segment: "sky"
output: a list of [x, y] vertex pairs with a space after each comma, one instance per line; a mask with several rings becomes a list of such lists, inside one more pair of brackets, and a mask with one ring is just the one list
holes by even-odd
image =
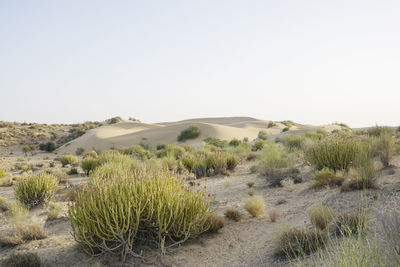
[[114, 116], [133, 117], [149, 123], [202, 117], [247, 116], [268, 120], [292, 120], [300, 123], [317, 125], [340, 122], [356, 127], [379, 125], [400, 125], [400, 1], [381, 0], [311, 1], [288, 0], [274, 1], [244, 1], [228, 0], [134, 1], [70, 0], [50, 1], [5, 1], [0, 2], [0, 120], [51, 123], [70, 123], [88, 121], [101, 121]]

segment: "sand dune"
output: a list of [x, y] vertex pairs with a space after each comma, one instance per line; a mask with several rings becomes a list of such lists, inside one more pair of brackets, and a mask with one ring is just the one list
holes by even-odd
[[204, 138], [211, 136], [226, 140], [230, 140], [234, 138], [242, 139], [246, 137], [251, 141], [257, 138], [259, 131], [263, 131], [267, 133], [271, 139], [289, 134], [299, 133], [316, 130], [320, 127], [294, 125], [289, 132], [281, 133], [285, 125], [280, 123], [273, 127], [268, 128], [268, 121], [245, 117], [230, 117], [228, 118], [202, 118], [173, 122], [167, 122], [156, 124], [148, 124], [136, 122], [126, 121], [107, 126], [100, 127], [89, 131], [82, 136], [66, 144], [58, 149], [59, 154], [74, 153], [77, 148], [84, 148], [86, 152], [95, 149], [102, 150], [115, 148], [116, 149], [125, 148], [136, 144], [143, 143], [149, 144], [154, 147], [160, 144], [167, 144], [177, 142], [177, 137], [181, 131], [194, 124], [195, 124], [201, 129], [201, 136], [192, 140], [188, 140], [185, 144], [196, 146], [201, 145]]

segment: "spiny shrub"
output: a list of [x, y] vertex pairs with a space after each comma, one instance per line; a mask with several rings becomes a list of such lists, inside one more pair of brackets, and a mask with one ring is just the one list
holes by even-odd
[[299, 229], [294, 228], [284, 231], [280, 236], [278, 242], [278, 247], [276, 252], [276, 256], [286, 258], [292, 258], [311, 254], [311, 253], [323, 248], [324, 248], [327, 243], [327, 236], [322, 232], [317, 230], [303, 229]]
[[340, 137], [333, 137], [321, 141], [318, 143], [311, 146], [305, 153], [305, 162], [319, 171], [325, 167], [334, 170], [347, 170], [350, 166], [356, 156], [358, 147], [356, 141]]
[[333, 209], [329, 207], [322, 204], [320, 204], [316, 206], [311, 208], [307, 211], [310, 220], [313, 225], [323, 231], [334, 218], [335, 216]]
[[59, 158], [59, 159], [63, 167], [67, 165], [73, 165], [78, 163], [78, 158], [76, 156], [70, 155], [64, 155]]
[[338, 217], [335, 223], [336, 228], [335, 231], [337, 235], [342, 235], [347, 236], [362, 233], [368, 226], [368, 216], [365, 208], [359, 208], [351, 212], [343, 213]]
[[236, 209], [230, 208], [225, 211], [225, 215], [227, 218], [238, 222], [239, 221], [241, 220], [242, 216], [242, 214]]
[[4, 178], [7, 174], [5, 169], [4, 168], [0, 168], [0, 178]]
[[258, 217], [264, 213], [265, 208], [265, 204], [264, 200], [262, 196], [251, 196], [245, 203], [244, 208], [254, 217]]
[[226, 174], [227, 166], [227, 158], [226, 154], [222, 153], [211, 153], [206, 156], [205, 161], [207, 168], [207, 174], [210, 175]]
[[41, 265], [41, 261], [39, 257], [36, 253], [32, 253], [29, 252], [25, 253], [11, 254], [4, 262], [4, 266], [13, 267], [27, 267], [25, 266], [34, 267], [40, 267]]
[[136, 145], [129, 148], [122, 150], [122, 153], [126, 155], [130, 155], [135, 158], [137, 158], [143, 160], [149, 159], [154, 155], [151, 150], [147, 149], [140, 145]]
[[227, 146], [228, 144], [226, 140], [222, 140], [218, 138], [214, 137], [208, 137], [203, 140], [203, 141], [208, 144], [216, 146], [222, 148]]
[[39, 149], [43, 151], [50, 152], [54, 151], [56, 148], [56, 146], [54, 142], [50, 141], [46, 143], [42, 143], [39, 145]]
[[239, 158], [242, 159], [246, 159], [249, 155], [251, 151], [251, 148], [249, 143], [247, 142], [243, 142], [236, 147], [229, 147], [225, 150], [228, 152], [235, 155]]
[[214, 214], [216, 213], [210, 213], [208, 217], [206, 223], [206, 224], [208, 227], [207, 233], [216, 233], [225, 226], [225, 222], [223, 218], [221, 216]]
[[98, 179], [91, 177], [89, 183], [76, 193], [76, 201], [69, 209], [68, 216], [71, 223], [75, 239], [84, 247], [85, 251], [92, 254], [102, 252], [119, 253], [124, 261], [128, 254], [135, 256], [139, 252], [134, 250], [137, 245], [157, 244], [161, 252], [165, 253], [168, 248], [177, 245], [206, 231], [211, 227], [209, 220], [212, 200], [207, 197], [203, 189], [196, 187], [185, 187], [184, 180], [178, 175], [163, 171], [143, 171], [139, 170], [130, 172], [112, 179]]
[[80, 147], [76, 149], [75, 154], [78, 156], [82, 155], [84, 153], [85, 149]]
[[230, 147], [231, 146], [234, 146], [235, 147], [240, 145], [241, 143], [241, 141], [235, 138], [233, 139], [229, 142]]
[[17, 185], [15, 189], [15, 194], [17, 199], [22, 203], [29, 207], [33, 207], [38, 205], [42, 203], [46, 203], [54, 196], [58, 182], [57, 178], [50, 174], [44, 173], [39, 174], [31, 176], [24, 180], [20, 181]]
[[378, 140], [377, 147], [378, 151], [378, 155], [380, 159], [380, 160], [385, 167], [389, 166], [390, 163], [393, 157], [397, 150], [396, 148], [396, 144], [390, 133], [385, 133], [381, 134]]
[[84, 170], [87, 175], [99, 165], [99, 163], [98, 159], [91, 157], [86, 157], [82, 160], [81, 165], [82, 169]]
[[194, 139], [200, 136], [200, 128], [196, 125], [191, 125], [186, 129], [181, 132], [177, 139], [180, 142], [184, 142], [189, 139]]
[[327, 168], [323, 168], [322, 170], [318, 170], [314, 172], [313, 177], [313, 182], [312, 187], [318, 187], [330, 185], [336, 185], [340, 186], [343, 182], [343, 177], [339, 172], [337, 173], [331, 169]]

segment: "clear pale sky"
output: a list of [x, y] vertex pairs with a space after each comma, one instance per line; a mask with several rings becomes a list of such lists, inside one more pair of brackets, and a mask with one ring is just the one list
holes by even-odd
[[337, 121], [346, 123], [353, 127], [400, 124], [400, 1], [351, 1], [284, 1], [205, 1], [99, 1], [33, 1], [0, 1], [0, 120], [55, 123], [63, 123], [101, 120], [118, 115], [126, 119], [131, 116], [146, 122], [172, 121], [197, 117], [236, 116], [248, 116], [269, 120], [282, 120], [287, 119], [306, 124], [325, 124]]

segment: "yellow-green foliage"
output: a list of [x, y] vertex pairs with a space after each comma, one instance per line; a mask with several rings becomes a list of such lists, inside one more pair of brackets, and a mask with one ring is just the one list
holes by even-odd
[[15, 194], [17, 199], [22, 203], [30, 207], [36, 206], [42, 203], [48, 202], [54, 196], [58, 182], [57, 178], [50, 174], [46, 173], [31, 176], [24, 180], [20, 181], [17, 185], [15, 189]]
[[329, 207], [322, 204], [318, 204], [320, 205], [310, 208], [308, 211], [309, 218], [312, 224], [316, 227], [322, 230], [324, 230], [328, 225], [334, 218], [335, 217], [335, 213], [333, 209]]
[[235, 147], [228, 147], [226, 151], [237, 156], [240, 159], [246, 159], [250, 153], [251, 152], [251, 148], [249, 143], [247, 142], [242, 142], [241, 144]]
[[5, 169], [4, 168], [0, 168], [0, 178], [2, 178], [6, 176], [7, 174]]
[[86, 157], [82, 160], [81, 165], [82, 169], [84, 170], [87, 175], [99, 165], [99, 163], [98, 159], [91, 157]]
[[289, 151], [295, 151], [301, 149], [306, 141], [306, 138], [303, 136], [287, 136], [283, 138], [283, 144], [287, 147]]
[[64, 155], [59, 158], [59, 159], [63, 167], [69, 164], [69, 165], [73, 165], [78, 163], [78, 158], [76, 156], [70, 155]]
[[1, 197], [0, 198], [0, 211], [7, 211], [9, 209], [8, 204], [5, 198]]
[[336, 172], [328, 168], [323, 168], [323, 169], [318, 171], [317, 169], [313, 175], [313, 182], [312, 187], [317, 187], [331, 185], [341, 185], [343, 181], [343, 176], [340, 172], [336, 173]]
[[122, 153], [127, 155], [131, 155], [132, 157], [137, 158], [143, 160], [149, 159], [150, 158], [154, 155], [152, 151], [146, 149], [142, 146], [140, 145], [136, 145], [129, 148], [122, 150]]
[[280, 257], [290, 258], [307, 255], [320, 249], [325, 247], [327, 243], [327, 236], [322, 232], [317, 230], [303, 229], [299, 229], [293, 228], [284, 231], [280, 236], [278, 241], [276, 255]]
[[380, 160], [385, 167], [389, 165], [394, 155], [397, 151], [397, 147], [395, 142], [390, 133], [383, 133], [379, 138], [377, 143], [378, 155], [380, 159]]
[[276, 174], [280, 170], [290, 167], [292, 161], [292, 157], [285, 151], [273, 143], [267, 143], [264, 147], [259, 157], [260, 161], [257, 168], [259, 172], [265, 175], [272, 175]]
[[177, 159], [178, 159], [185, 153], [185, 149], [181, 146], [180, 146], [173, 144], [168, 144], [163, 149], [158, 152], [158, 157], [162, 158], [168, 155], [172, 155]]
[[166, 171], [149, 171], [140, 170], [126, 173], [113, 179], [99, 179], [94, 176], [90, 177], [90, 182], [77, 192], [76, 201], [70, 208], [68, 214], [72, 227], [74, 237], [84, 248], [87, 253], [109, 252], [118, 253], [123, 257], [123, 261], [128, 254], [135, 255], [135, 247], [138, 243], [145, 244], [157, 244], [163, 254], [168, 247], [176, 245], [200, 234], [208, 230], [210, 226], [207, 222], [211, 211], [211, 199], [208, 198], [203, 190], [197, 187], [186, 187], [181, 177]]
[[258, 217], [264, 213], [265, 208], [265, 204], [264, 200], [262, 196], [251, 196], [245, 203], [244, 208], [254, 217]]
[[358, 150], [357, 142], [354, 140], [344, 138], [337, 136], [333, 137], [322, 140], [318, 143], [310, 147], [305, 153], [305, 161], [310, 165], [319, 171], [325, 167], [334, 170], [347, 170], [355, 158]]
[[47, 220], [53, 220], [59, 217], [61, 210], [61, 206], [55, 203], [49, 203], [47, 210]]
[[266, 141], [264, 140], [260, 140], [256, 142], [255, 142], [253, 146], [254, 150], [259, 151], [257, 150], [262, 150]]
[[188, 139], [194, 139], [200, 136], [200, 128], [196, 125], [191, 125], [186, 129], [182, 131], [181, 132], [177, 139], [180, 142], [184, 142]]

